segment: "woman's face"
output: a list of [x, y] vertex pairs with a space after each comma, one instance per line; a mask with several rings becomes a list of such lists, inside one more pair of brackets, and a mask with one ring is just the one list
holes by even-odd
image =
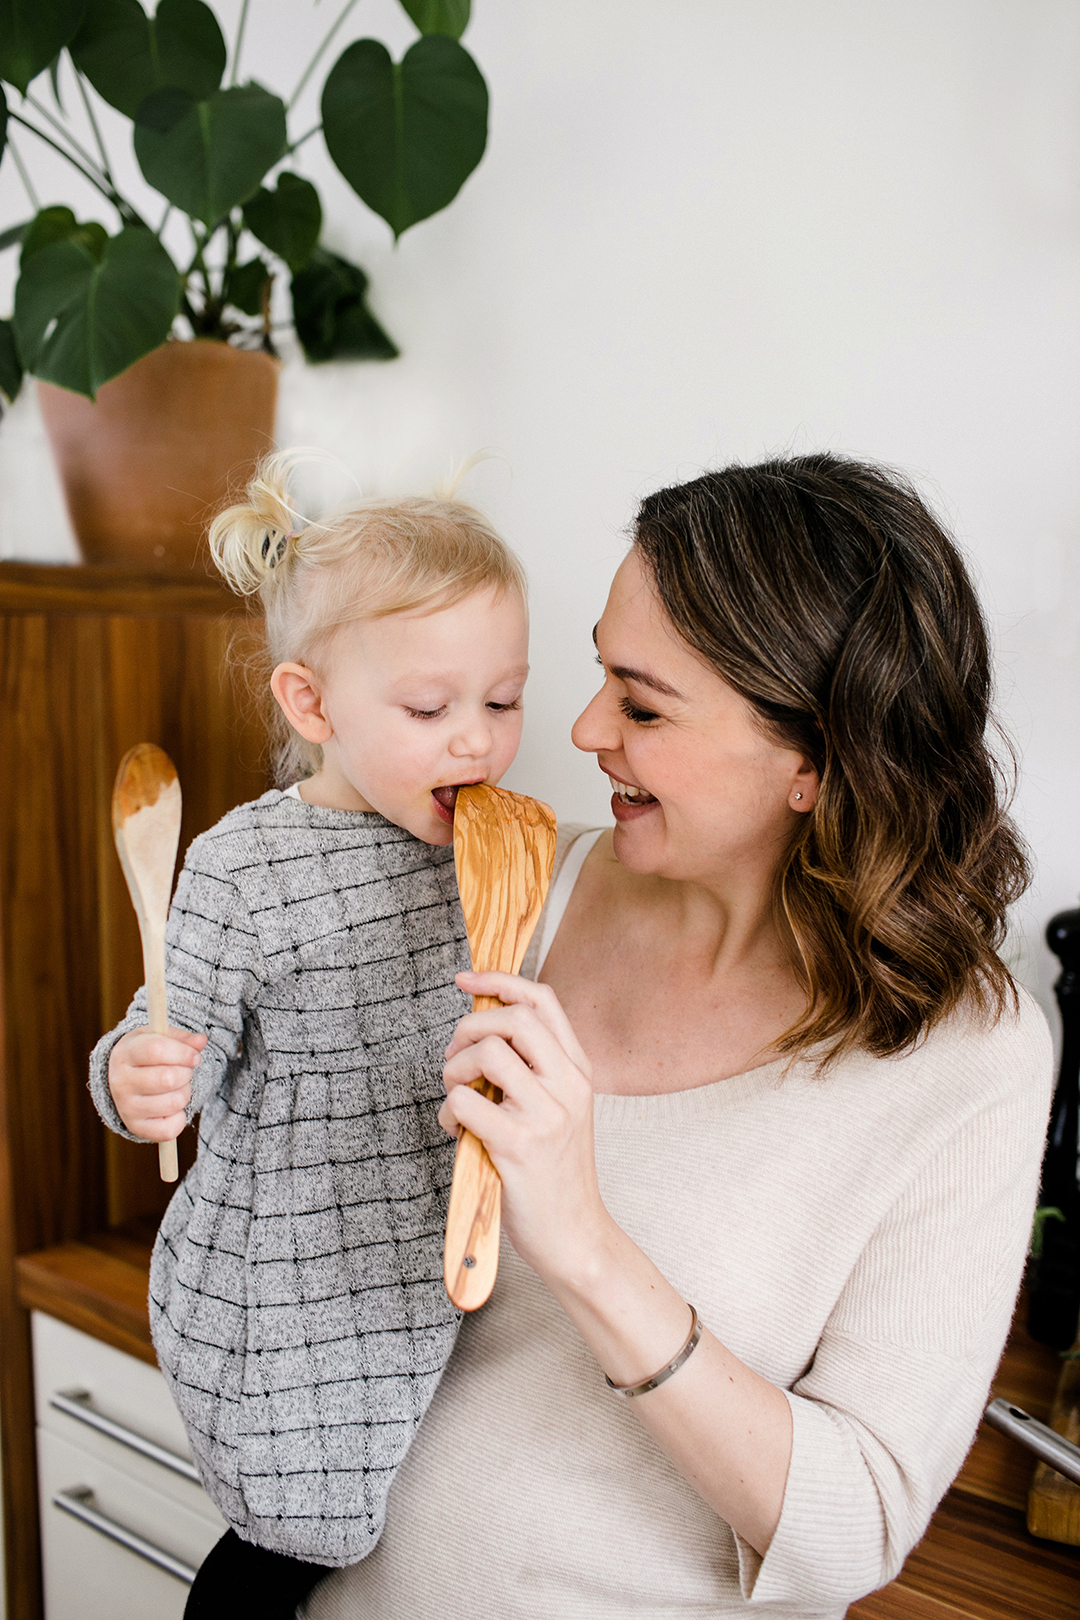
[[738, 876], [768, 884], [797, 824], [797, 816], [813, 807], [818, 787], [817, 773], [803, 755], [768, 738], [754, 709], [680, 637], [667, 616], [639, 554], [633, 549], [617, 572], [595, 639], [606, 682], [573, 727], [575, 746], [597, 755], [599, 767], [612, 779], [616, 857], [630, 870], [679, 880], [726, 884]]

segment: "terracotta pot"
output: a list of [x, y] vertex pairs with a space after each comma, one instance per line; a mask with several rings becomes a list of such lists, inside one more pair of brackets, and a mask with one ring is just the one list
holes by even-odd
[[280, 363], [264, 353], [239, 350], [220, 341], [168, 341], [100, 389], [96, 403], [56, 385], [38, 383], [42, 413], [60, 472], [73, 528], [87, 562], [133, 565], [170, 570], [211, 567], [204, 537], [210, 519], [227, 498], [239, 496], [260, 455], [273, 448], [273, 428]]

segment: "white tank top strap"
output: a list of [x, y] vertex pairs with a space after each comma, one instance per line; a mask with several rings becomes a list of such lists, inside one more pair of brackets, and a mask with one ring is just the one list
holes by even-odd
[[547, 954], [556, 935], [577, 880], [586, 859], [605, 828], [601, 827], [581, 832], [569, 847], [548, 896], [541, 918], [539, 944], [533, 968], [533, 976], [538, 979]]

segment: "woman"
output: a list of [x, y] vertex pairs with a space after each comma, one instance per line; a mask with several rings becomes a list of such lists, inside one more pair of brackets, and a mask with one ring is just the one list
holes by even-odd
[[[647, 498], [595, 636], [605, 683], [573, 730], [613, 781], [614, 834], [580, 835], [566, 848], [533, 964], [541, 981], [466, 975], [463, 989], [499, 996], [506, 1006], [463, 1018], [448, 1053], [443, 1126], [482, 1137], [503, 1179], [504, 1258], [492, 1302], [465, 1325], [443, 1383], [391, 1494], [384, 1540], [362, 1565], [324, 1581], [307, 1607], [312, 1620], [771, 1614], [824, 1620], [896, 1574], [969, 1447], [1007, 1330], [1024, 1257], [1051, 1088], [1046, 1023], [995, 954], [1027, 869], [985, 743], [990, 678], [985, 626], [956, 550], [912, 491], [876, 468], [825, 455], [727, 469]], [[481, 1074], [504, 1089], [498, 1106], [468, 1086]]]

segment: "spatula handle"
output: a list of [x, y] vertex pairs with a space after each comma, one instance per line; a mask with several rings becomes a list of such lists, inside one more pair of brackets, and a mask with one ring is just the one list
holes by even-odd
[[[444, 1256], [444, 1280], [448, 1295], [458, 1309], [468, 1312], [478, 1309], [489, 1298], [497, 1275], [501, 1221], [501, 1180], [481, 1140], [464, 1128], [458, 1140], [448, 1212]], [[494, 1102], [502, 1101], [500, 1089], [482, 1078], [472, 1083], [474, 1088]], [[475, 997], [472, 1010], [477, 1011], [501, 1005], [495, 997]]]

